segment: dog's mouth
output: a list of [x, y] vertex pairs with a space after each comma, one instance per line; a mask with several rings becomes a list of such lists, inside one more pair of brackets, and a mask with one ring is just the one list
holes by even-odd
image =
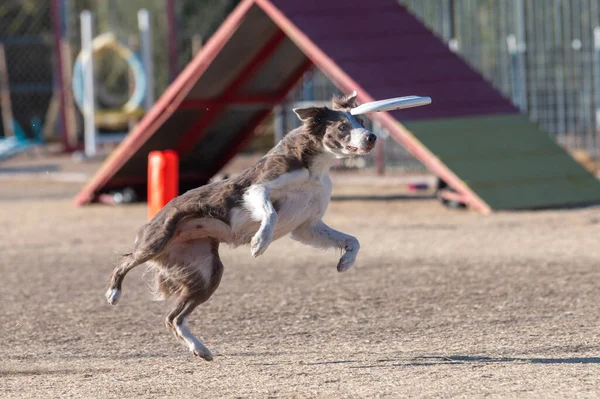
[[353, 154], [357, 155], [361, 155], [369, 153], [374, 147], [374, 145], [369, 145], [365, 148], [361, 148], [353, 146], [347, 146], [345, 147], [347, 151]]

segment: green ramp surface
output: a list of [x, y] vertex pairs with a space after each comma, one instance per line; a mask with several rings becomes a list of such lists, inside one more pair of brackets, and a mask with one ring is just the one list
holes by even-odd
[[527, 209], [560, 207], [595, 204], [600, 203], [600, 182], [524, 115], [518, 114], [483, 116], [463, 118], [448, 118], [425, 121], [402, 123], [406, 128], [494, 210]]

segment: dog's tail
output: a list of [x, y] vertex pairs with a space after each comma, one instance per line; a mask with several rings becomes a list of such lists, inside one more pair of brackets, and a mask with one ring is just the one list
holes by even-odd
[[138, 233], [134, 246], [133, 252], [121, 255], [121, 263], [113, 270], [107, 290], [105, 294], [106, 298], [111, 305], [116, 304], [121, 294], [121, 288], [124, 277], [131, 269], [148, 261], [154, 258], [160, 254], [174, 235], [178, 224], [186, 215], [184, 212], [172, 212], [169, 214], [164, 208], [153, 219], [142, 227]]
[[177, 292], [181, 289], [180, 284], [178, 284], [174, 281], [166, 274], [160, 270], [156, 270], [154, 277], [154, 284], [151, 288], [151, 292], [155, 301], [162, 301], [166, 300]]

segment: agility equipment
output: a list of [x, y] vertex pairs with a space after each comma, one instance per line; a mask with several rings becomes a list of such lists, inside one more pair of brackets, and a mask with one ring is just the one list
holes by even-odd
[[[142, 116], [144, 112], [142, 105], [145, 98], [146, 90], [146, 77], [143, 65], [139, 57], [128, 48], [118, 41], [113, 33], [105, 33], [94, 38], [92, 42], [92, 53], [94, 57], [110, 50], [126, 61], [132, 73], [134, 84], [134, 89], [129, 99], [125, 104], [115, 109], [99, 110], [95, 110], [96, 126], [113, 129], [125, 127], [131, 119]], [[83, 65], [85, 58], [89, 56], [87, 52], [83, 51], [76, 58], [72, 80], [73, 90], [73, 94], [75, 102], [80, 109], [84, 109], [84, 80]]]
[[178, 177], [179, 159], [177, 153], [170, 150], [164, 151], [152, 151], [148, 156], [148, 220], [152, 219], [166, 204], [178, 195]]
[[247, 144], [254, 130], [286, 96], [312, 65], [322, 70], [343, 93], [357, 91], [360, 104], [392, 97], [402, 93], [424, 93], [433, 99], [432, 105], [387, 112], [375, 112], [368, 115], [454, 191], [446, 193], [470, 208], [485, 213], [501, 209], [541, 208], [600, 203], [600, 183], [496, 90], [479, 74], [395, 0], [242, 0], [228, 18], [77, 196], [74, 203], [81, 205], [96, 200], [99, 194], [118, 187], [132, 187], [143, 193], [148, 185], [145, 171], [146, 157], [150, 151], [172, 148], [180, 155], [180, 192], [204, 184]]
[[29, 138], [23, 129], [16, 120], [12, 120], [13, 126], [12, 130], [15, 134], [12, 136], [0, 138], [0, 161], [37, 148], [38, 149], [42, 147], [44, 143], [41, 120], [36, 117], [31, 120], [31, 128], [33, 131], [33, 137]]
[[[85, 155], [89, 157], [95, 156], [97, 151], [97, 144], [103, 142], [119, 142], [125, 137], [126, 133], [97, 134], [97, 128], [118, 129], [127, 129], [132, 120], [140, 118], [152, 105], [154, 100], [153, 93], [154, 87], [152, 83], [151, 33], [148, 10], [143, 9], [138, 11], [138, 22], [141, 40], [142, 60], [126, 46], [119, 42], [113, 34], [109, 32], [93, 38], [93, 25], [92, 14], [89, 10], [85, 10], [80, 14], [81, 28], [81, 51], [75, 61], [72, 79], [72, 84], [74, 101], [81, 111], [84, 119], [84, 139]], [[96, 109], [96, 90], [93, 71], [94, 57], [106, 51], [112, 51], [125, 60], [133, 76], [134, 82], [134, 89], [126, 103], [120, 107], [112, 109]]]

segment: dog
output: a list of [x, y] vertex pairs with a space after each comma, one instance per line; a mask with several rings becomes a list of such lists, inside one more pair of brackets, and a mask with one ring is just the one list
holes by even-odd
[[175, 298], [173, 306], [166, 318], [166, 327], [185, 343], [193, 354], [207, 360], [212, 360], [213, 356], [208, 348], [190, 332], [185, 322], [196, 307], [208, 300], [219, 286], [224, 269], [218, 250], [221, 242], [234, 247], [250, 244], [251, 254], [256, 257], [264, 253], [273, 241], [289, 234], [292, 239], [317, 248], [337, 248], [344, 251], [336, 267], [339, 272], [347, 271], [355, 262], [360, 246], [356, 238], [327, 226], [322, 220], [329, 202], [333, 186], [328, 172], [335, 160], [366, 155], [375, 147], [377, 136], [365, 128], [362, 118], [350, 114], [350, 109], [357, 106], [355, 91], [347, 96], [333, 96], [332, 107], [311, 107], [293, 110], [303, 124], [289, 133], [255, 164], [238, 175], [188, 191], [172, 200], [138, 231], [131, 253], [121, 255], [121, 262], [113, 271], [105, 296], [110, 304], [115, 305], [120, 297], [123, 278], [133, 268], [146, 262], [154, 272], [155, 289], [159, 299]]

